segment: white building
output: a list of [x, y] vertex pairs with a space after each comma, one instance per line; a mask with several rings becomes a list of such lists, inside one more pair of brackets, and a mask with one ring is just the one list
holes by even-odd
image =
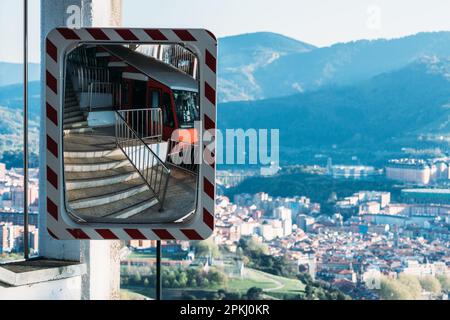
[[283, 206], [279, 207], [274, 209], [274, 217], [283, 221], [288, 220], [292, 220], [292, 210]]
[[421, 263], [415, 260], [407, 260], [405, 263], [405, 267], [402, 272], [409, 275], [419, 276], [420, 277], [427, 276], [450, 275], [450, 269], [446, 266], [444, 262], [425, 263]]
[[391, 160], [386, 167], [386, 177], [389, 179], [409, 183], [421, 185], [427, 185], [441, 179], [448, 180], [450, 175], [449, 164], [444, 161], [428, 161], [420, 159], [397, 159], [395, 160]]

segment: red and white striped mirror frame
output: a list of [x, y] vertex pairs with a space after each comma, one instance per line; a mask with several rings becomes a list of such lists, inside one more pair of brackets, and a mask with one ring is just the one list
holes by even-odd
[[[48, 233], [55, 239], [110, 240], [118, 239], [123, 240], [202, 240], [210, 236], [214, 230], [215, 164], [216, 91], [217, 40], [210, 31], [203, 29], [178, 29], [120, 28], [83, 28], [79, 29], [55, 28], [46, 37], [46, 124], [45, 128], [46, 140], [46, 196], [45, 207]], [[196, 211], [187, 222], [159, 224], [78, 224], [70, 218], [65, 207], [62, 140], [63, 136], [63, 103], [65, 55], [72, 49], [82, 43], [97, 44], [120, 43], [133, 43], [182, 44], [194, 52], [199, 62], [200, 113], [202, 125], [201, 138], [206, 130], [213, 136], [212, 141], [202, 141], [202, 151], [212, 155], [212, 161], [202, 161], [199, 168], [197, 203]]]

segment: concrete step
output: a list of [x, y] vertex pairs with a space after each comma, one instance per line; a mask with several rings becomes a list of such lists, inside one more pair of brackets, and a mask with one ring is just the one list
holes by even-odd
[[74, 112], [78, 112], [83, 113], [83, 112], [77, 104], [76, 106], [70, 107], [69, 108], [65, 107], [64, 108], [64, 114], [66, 114]]
[[100, 188], [96, 187], [75, 190], [71, 190], [67, 192], [69, 204], [72, 209], [80, 209], [100, 206], [116, 202], [120, 203], [121, 200], [126, 199], [137, 194], [149, 191], [149, 187], [143, 181], [140, 177], [138, 178], [110, 185], [104, 186]]
[[76, 94], [72, 91], [73, 92], [69, 91], [66, 91], [65, 94], [65, 101], [72, 100], [77, 100], [77, 98]]
[[108, 170], [91, 172], [66, 172], [65, 176], [66, 180], [66, 190], [73, 190], [90, 188], [101, 187], [111, 185], [130, 180], [139, 178], [140, 176], [133, 166], [125, 166]]
[[78, 101], [74, 100], [76, 101], [72, 101], [66, 102], [64, 103], [64, 107], [67, 108], [78, 107], [79, 109], [79, 105]]
[[80, 134], [84, 134], [88, 133], [93, 132], [93, 129], [89, 127], [82, 127], [84, 128], [70, 129], [64, 129], [64, 135]]
[[116, 141], [114, 135], [105, 135], [100, 132], [96, 132], [89, 134], [82, 134], [82, 133], [70, 135], [64, 138], [64, 153], [65, 157], [77, 158], [94, 157], [101, 157], [106, 156], [110, 154], [113, 155], [118, 152], [119, 154], [123, 153], [117, 148]]
[[72, 102], [76, 102], [78, 101], [76, 95], [74, 94], [70, 94], [72, 95], [66, 95], [64, 99], [65, 102], [68, 103]]
[[158, 199], [155, 197], [151, 197], [153, 198], [149, 198], [144, 201], [131, 206], [130, 205], [123, 209], [119, 210], [115, 213], [109, 215], [109, 218], [121, 219], [125, 219], [141, 214], [159, 203]]
[[84, 116], [84, 113], [79, 109], [75, 109], [69, 110], [65, 109], [64, 112], [64, 119], [73, 117], [78, 116]]
[[[98, 150], [82, 151], [65, 151], [64, 153], [64, 157], [71, 158], [97, 158], [113, 156], [117, 156], [123, 153], [120, 149], [101, 149], [99, 148]], [[68, 136], [72, 136], [74, 135], [70, 135]]]
[[88, 122], [86, 121], [77, 121], [79, 122], [67, 123], [69, 124], [64, 124], [64, 129], [72, 129], [83, 128], [88, 127]]
[[66, 172], [85, 172], [100, 171], [109, 170], [117, 168], [124, 166], [128, 166], [131, 164], [126, 157], [122, 154], [116, 155], [103, 157], [91, 158], [64, 158], [64, 168]]
[[141, 213], [146, 210], [158, 204], [157, 200], [149, 190], [142, 192], [121, 200], [109, 203], [103, 205], [86, 208], [77, 209], [76, 214], [81, 217], [89, 220], [101, 218], [124, 219], [128, 218]]
[[64, 125], [72, 124], [77, 123], [84, 122], [86, 121], [83, 115], [78, 115], [76, 116], [68, 117], [64, 117]]

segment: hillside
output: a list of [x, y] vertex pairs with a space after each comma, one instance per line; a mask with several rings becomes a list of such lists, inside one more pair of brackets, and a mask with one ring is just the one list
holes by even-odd
[[[305, 156], [332, 149], [348, 156], [346, 149], [355, 148], [370, 159], [374, 156], [364, 151], [369, 149], [389, 152], [410, 146], [419, 148], [424, 141], [418, 141], [419, 136], [428, 133], [433, 133], [446, 135], [450, 132], [449, 109], [450, 88], [448, 79], [450, 74], [450, 32], [424, 33], [398, 39], [369, 41], [363, 40], [320, 48], [274, 33], [262, 32], [228, 37], [219, 39], [219, 89], [218, 128], [280, 128], [282, 153], [294, 152], [290, 160], [297, 158], [299, 153]], [[2, 145], [17, 146], [19, 142], [13, 142], [22, 121], [18, 114], [22, 107], [22, 86], [17, 84], [0, 87], [0, 104], [5, 115], [1, 120], [1, 134], [8, 135]], [[39, 116], [39, 99], [40, 87], [38, 82], [30, 82], [30, 120]], [[0, 64], [0, 73], [5, 78], [10, 67], [20, 74], [20, 65]], [[233, 100], [248, 100], [239, 102]]]
[[398, 70], [382, 74], [350, 86], [335, 86], [292, 96], [256, 101], [226, 103], [218, 106], [219, 128], [280, 128], [280, 147], [298, 149], [307, 147], [328, 150], [332, 149], [358, 147], [364, 149], [386, 148], [393, 147], [398, 149], [403, 146], [417, 145], [418, 134], [433, 132], [450, 133], [449, 121], [450, 85], [448, 77], [450, 73], [450, 64], [449, 60], [423, 59]]
[[264, 94], [259, 87], [253, 76], [256, 71], [265, 66], [269, 65], [281, 57], [290, 54], [307, 52], [316, 48], [309, 44], [278, 34], [267, 32], [259, 32], [221, 38], [219, 40], [219, 50], [218, 71], [219, 79], [218, 83], [219, 91], [219, 101], [252, 100], [263, 97]]
[[[299, 46], [300, 51], [288, 50], [270, 60], [270, 49], [266, 55], [257, 53], [253, 58], [255, 67], [245, 59], [238, 54], [234, 56], [228, 54], [228, 49], [221, 53], [220, 57], [226, 56], [219, 61], [220, 90], [219, 101], [250, 100], [283, 96], [320, 89], [330, 85], [347, 85], [369, 79], [379, 74], [393, 71], [405, 67], [412, 62], [424, 57], [450, 57], [450, 32], [433, 32], [431, 33], [422, 33], [397, 39], [363, 40], [346, 43], [339, 43], [329, 47], [319, 48], [307, 46], [303, 49]], [[223, 45], [219, 41], [219, 51], [224, 50]], [[250, 47], [259, 47], [250, 41]]]
[[[7, 107], [11, 109], [18, 110], [22, 111], [23, 105], [23, 84], [14, 84], [11, 85], [0, 87], [0, 106]], [[28, 89], [29, 101], [29, 112], [31, 117], [35, 117], [39, 116], [40, 96], [40, 89], [41, 89], [39, 81], [33, 81], [29, 82]]]
[[[0, 155], [7, 150], [19, 150], [23, 145], [22, 135], [23, 125], [23, 100], [22, 93], [23, 87], [20, 83], [8, 86], [0, 87]], [[38, 149], [39, 110], [40, 100], [40, 83], [36, 81], [29, 84], [29, 144], [31, 153], [36, 153]]]
[[[18, 63], [0, 62], [0, 87], [23, 82], [23, 65]], [[39, 64], [34, 63], [30, 63], [28, 73], [29, 71], [29, 80], [34, 81], [38, 80], [40, 76], [40, 69]]]

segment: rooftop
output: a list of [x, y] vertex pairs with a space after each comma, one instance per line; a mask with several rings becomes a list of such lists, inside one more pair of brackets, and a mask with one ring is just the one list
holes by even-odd
[[416, 189], [404, 189], [401, 191], [407, 193], [411, 193], [434, 194], [441, 194], [450, 195], [450, 189], [446, 189], [430, 188], [418, 188]]

